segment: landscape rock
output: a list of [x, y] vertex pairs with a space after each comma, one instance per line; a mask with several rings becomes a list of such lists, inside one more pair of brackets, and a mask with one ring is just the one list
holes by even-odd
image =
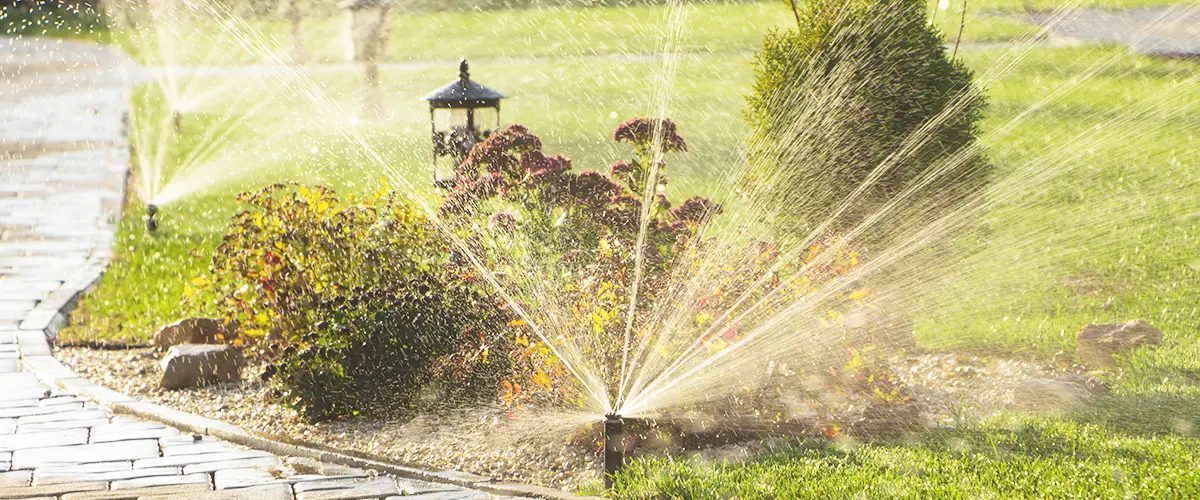
[[1039, 411], [1060, 411], [1082, 407], [1090, 401], [1091, 393], [1085, 385], [1062, 379], [1029, 379], [1016, 386], [1013, 391], [1013, 406], [1019, 409]]
[[241, 351], [229, 345], [182, 344], [171, 347], [161, 363], [163, 374], [159, 385], [166, 389], [179, 389], [214, 383], [240, 380], [241, 368], [245, 362]]
[[231, 324], [225, 324], [223, 320], [207, 318], [186, 318], [165, 326], [156, 333], [153, 340], [153, 346], [163, 349], [182, 344], [220, 344], [233, 339], [237, 336], [236, 326]]
[[1156, 346], [1162, 343], [1163, 333], [1143, 320], [1134, 320], [1125, 323], [1103, 324], [1090, 324], [1082, 328], [1076, 335], [1077, 346], [1076, 352], [1078, 359], [1091, 368], [1106, 368], [1114, 365], [1114, 355], [1125, 353], [1142, 346]]

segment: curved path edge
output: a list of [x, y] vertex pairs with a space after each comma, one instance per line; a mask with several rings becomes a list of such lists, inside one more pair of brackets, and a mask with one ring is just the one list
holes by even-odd
[[[451, 470], [433, 471], [353, 455], [309, 445], [293, 444], [268, 438], [228, 423], [138, 400], [116, 391], [98, 385], [79, 375], [51, 355], [45, 331], [23, 331], [40, 335], [40, 340], [24, 334], [19, 337], [21, 360], [26, 371], [34, 373], [43, 383], [86, 398], [108, 409], [114, 413], [158, 422], [190, 433], [210, 436], [246, 447], [284, 456], [312, 458], [321, 462], [362, 469], [371, 469], [405, 478], [446, 484], [483, 491], [499, 495], [532, 497], [559, 500], [594, 498], [580, 496], [552, 488], [513, 482], [498, 482], [489, 477]], [[69, 311], [71, 304], [58, 311], [63, 319]], [[61, 326], [64, 320], [57, 321], [57, 326]], [[76, 291], [81, 294], [86, 288]]]

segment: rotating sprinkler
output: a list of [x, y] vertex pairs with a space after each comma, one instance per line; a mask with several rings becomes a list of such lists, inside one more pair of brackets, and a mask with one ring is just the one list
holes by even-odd
[[624, 466], [624, 453], [623, 418], [616, 414], [607, 414], [603, 423], [604, 450], [604, 483], [606, 489], [612, 489], [616, 473]]
[[172, 120], [175, 133], [178, 134], [182, 132], [182, 122], [183, 116], [181, 111], [175, 110], [172, 114]]
[[157, 216], [158, 208], [156, 204], [147, 204], [146, 209], [147, 216], [146, 218], [147, 228], [148, 232], [153, 233], [157, 230], [158, 226]]

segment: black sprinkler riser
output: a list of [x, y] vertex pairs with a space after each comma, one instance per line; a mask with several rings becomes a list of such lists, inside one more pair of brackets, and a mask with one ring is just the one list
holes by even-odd
[[156, 231], [158, 227], [158, 222], [156, 216], [158, 212], [158, 207], [153, 204], [148, 204], [146, 208], [147, 218], [146, 217], [147, 228], [148, 232], [152, 233]]
[[606, 489], [612, 489], [615, 475], [624, 465], [623, 426], [623, 419], [618, 415], [606, 415], [604, 422], [604, 483]]

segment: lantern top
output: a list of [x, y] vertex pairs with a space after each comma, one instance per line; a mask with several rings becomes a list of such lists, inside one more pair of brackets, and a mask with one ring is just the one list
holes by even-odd
[[459, 78], [426, 95], [423, 100], [429, 101], [432, 107], [448, 108], [495, 106], [500, 100], [508, 96], [470, 80], [468, 61], [464, 59], [460, 61], [459, 72]]
[[360, 10], [370, 8], [378, 8], [388, 6], [395, 2], [392, 0], [343, 0], [336, 5], [340, 8], [348, 10]]

